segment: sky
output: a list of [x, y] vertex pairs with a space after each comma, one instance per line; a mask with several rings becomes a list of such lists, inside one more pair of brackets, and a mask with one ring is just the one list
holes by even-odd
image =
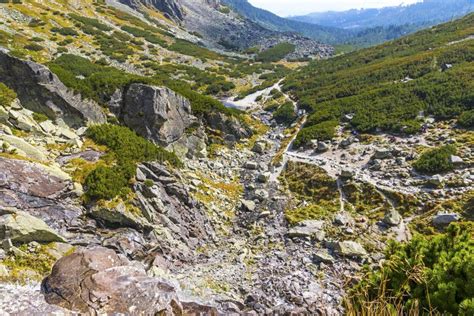
[[249, 0], [250, 3], [257, 7], [266, 9], [281, 16], [300, 15], [315, 12], [320, 12], [333, 10], [334, 11], [341, 11], [356, 8], [378, 8], [388, 6], [396, 6], [402, 4], [410, 4], [422, 1], [420, 0]]

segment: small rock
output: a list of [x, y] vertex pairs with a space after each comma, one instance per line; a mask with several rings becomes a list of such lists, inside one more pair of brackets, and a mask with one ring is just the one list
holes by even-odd
[[259, 154], [263, 154], [265, 152], [266, 148], [266, 143], [262, 141], [259, 141], [255, 143], [252, 149], [252, 151]]
[[350, 257], [360, 257], [368, 255], [366, 251], [363, 247], [363, 246], [356, 242], [352, 241], [345, 241], [341, 242], [336, 243], [336, 252], [340, 255]]
[[328, 264], [332, 264], [335, 262], [335, 258], [331, 255], [329, 253], [327, 250], [321, 250], [314, 254], [313, 259], [316, 263], [320, 263], [320, 262]]
[[295, 238], [304, 237], [315, 237], [316, 240], [320, 241], [324, 240], [325, 234], [323, 229], [324, 221], [314, 220], [306, 220], [301, 222], [296, 226], [290, 229], [287, 235], [292, 238], [297, 237]]
[[255, 162], [250, 161], [245, 164], [244, 168], [250, 170], [257, 170], [258, 168], [258, 164]]
[[391, 210], [385, 214], [383, 221], [386, 224], [390, 226], [396, 226], [400, 224], [402, 220], [402, 216], [395, 210]]
[[246, 211], [252, 212], [255, 211], [256, 207], [256, 206], [255, 202], [248, 200], [241, 200], [242, 209]]
[[392, 152], [390, 150], [386, 149], [378, 149], [374, 154], [373, 158], [378, 159], [388, 159], [392, 157]]
[[257, 181], [263, 183], [269, 182], [268, 181], [270, 177], [270, 173], [262, 173], [257, 176]]

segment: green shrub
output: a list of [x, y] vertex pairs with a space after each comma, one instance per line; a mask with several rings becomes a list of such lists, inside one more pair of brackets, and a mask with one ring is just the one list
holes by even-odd
[[9, 107], [13, 101], [17, 98], [17, 94], [12, 90], [5, 85], [5, 84], [0, 82], [0, 106], [7, 107]]
[[39, 51], [43, 50], [43, 46], [39, 45], [35, 43], [31, 43], [26, 45], [25, 44], [24, 48], [31, 51]]
[[175, 154], [171, 153], [141, 137], [126, 127], [108, 124], [91, 126], [87, 131], [87, 136], [100, 145], [104, 145], [108, 147], [117, 161], [116, 165], [111, 167], [105, 166], [99, 166], [95, 169], [86, 177], [85, 182], [87, 189], [87, 196], [92, 199], [111, 199], [122, 193], [127, 191], [131, 179], [135, 176], [136, 168], [136, 164], [145, 161], [154, 161], [167, 162], [176, 167], [182, 166], [181, 162]]
[[293, 144], [294, 148], [298, 148], [305, 145], [310, 143], [310, 141], [316, 139], [320, 141], [330, 140], [335, 137], [336, 132], [336, 128], [338, 125], [338, 121], [333, 120], [331, 121], [325, 121], [308, 127], [304, 127], [298, 134]]
[[400, 314], [406, 314], [413, 309], [422, 315], [434, 312], [446, 315], [474, 315], [474, 284], [472, 280], [474, 273], [474, 228], [472, 223], [464, 224], [453, 224], [449, 226], [445, 233], [430, 237], [417, 235], [409, 243], [391, 243], [386, 252], [387, 259], [379, 271], [368, 271], [368, 275], [358, 284], [352, 292], [352, 297], [349, 301], [356, 314], [362, 314], [366, 306], [380, 304], [390, 308], [401, 307]]
[[459, 126], [466, 128], [474, 128], [474, 110], [469, 110], [471, 111], [466, 111], [464, 112], [459, 116], [458, 121]]
[[59, 28], [57, 27], [53, 27], [51, 30], [51, 32], [56, 33], [58, 33], [64, 36], [76, 36], [78, 35], [77, 31], [70, 27]]
[[33, 113], [33, 115], [32, 115], [34, 120], [39, 123], [46, 121], [49, 119], [45, 114], [41, 113], [35, 113], [37, 112]]
[[454, 167], [451, 161], [451, 155], [456, 155], [456, 148], [452, 145], [447, 145], [445, 146], [429, 150], [424, 153], [417, 159], [413, 165], [416, 171], [426, 174], [434, 174], [448, 171], [453, 170]]
[[283, 123], [287, 124], [291, 123], [295, 120], [297, 116], [296, 115], [294, 106], [292, 102], [286, 102], [277, 109], [273, 114], [273, 118], [279, 123]]
[[284, 58], [295, 51], [295, 45], [288, 43], [280, 43], [260, 53], [256, 56], [256, 60], [258, 61], [265, 62], [275, 62], [280, 60]]
[[204, 59], [219, 60], [223, 57], [216, 53], [198, 45], [182, 39], [177, 39], [172, 45], [167, 48], [171, 50], [185, 55], [192, 56], [197, 58]]

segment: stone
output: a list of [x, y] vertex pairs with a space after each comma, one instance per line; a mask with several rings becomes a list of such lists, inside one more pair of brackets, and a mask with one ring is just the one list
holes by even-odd
[[395, 210], [393, 209], [387, 212], [386, 211], [383, 221], [384, 223], [390, 226], [396, 226], [400, 224], [403, 219], [401, 215]]
[[266, 172], [267, 173], [262, 173], [257, 176], [257, 181], [261, 183], [265, 183], [268, 182], [268, 181], [270, 177], [270, 173]]
[[241, 200], [242, 209], [245, 211], [247, 211], [251, 212], [255, 211], [256, 207], [256, 205], [254, 201], [246, 200]]
[[47, 302], [56, 305], [85, 314], [120, 315], [155, 315], [159, 314], [170, 315], [197, 314], [216, 315], [217, 311], [214, 307], [192, 302], [180, 302], [174, 286], [162, 279], [147, 276], [145, 269], [139, 265], [134, 265], [124, 257], [119, 256], [112, 250], [101, 247], [82, 249], [57, 261], [53, 267], [51, 274], [43, 280], [41, 288]]
[[25, 61], [9, 55], [4, 51], [0, 51], [0, 78], [12, 89], [16, 92], [23, 107], [34, 112], [43, 113], [49, 117], [62, 118], [67, 125], [80, 127], [85, 125], [89, 122], [96, 123], [102, 123], [106, 122], [106, 118], [100, 106], [95, 102], [88, 100], [83, 100], [80, 95], [76, 94], [62, 83], [57, 76], [44, 66], [31, 61]]
[[14, 244], [27, 243], [33, 241], [46, 243], [58, 241], [59, 242], [65, 242], [66, 240], [55, 231], [48, 226], [45, 222], [40, 219], [18, 210], [15, 214], [7, 214], [0, 216], [0, 239], [10, 239]]
[[444, 178], [441, 175], [437, 174], [439, 175], [434, 175], [427, 180], [427, 184], [432, 185], [437, 187], [442, 186], [444, 182]]
[[434, 225], [439, 227], [448, 226], [450, 223], [459, 221], [461, 219], [460, 218], [459, 214], [455, 213], [438, 213], [437, 215], [433, 216], [432, 220], [433, 224]]
[[45, 154], [40, 150], [30, 144], [21, 138], [14, 136], [10, 135], [0, 134], [0, 140], [1, 140], [7, 143], [17, 149], [22, 153], [28, 157], [29, 158], [40, 161], [46, 161], [47, 159]]
[[72, 131], [72, 130], [60, 127], [56, 132], [60, 137], [63, 137], [69, 140], [72, 140], [78, 138], [79, 136]]
[[343, 256], [352, 257], [362, 257], [367, 255], [367, 251], [363, 248], [363, 246], [356, 242], [352, 241], [345, 241], [341, 242], [337, 242], [335, 250], [339, 255]]
[[322, 153], [323, 152], [327, 152], [329, 149], [330, 148], [329, 145], [324, 142], [320, 142], [322, 141], [318, 142], [317, 151]]
[[42, 129], [45, 132], [49, 134], [53, 134], [55, 133], [57, 128], [50, 120], [45, 120], [47, 121], [40, 122], [39, 125]]
[[123, 96], [122, 106], [115, 110], [125, 125], [134, 130], [140, 135], [158, 144], [166, 146], [176, 141], [182, 137], [186, 129], [197, 120], [191, 113], [191, 104], [189, 100], [167, 88], [137, 83], [130, 85]]
[[390, 150], [386, 149], [377, 149], [374, 154], [373, 158], [376, 159], [387, 159], [392, 158], [392, 152]]
[[260, 154], [264, 154], [266, 149], [266, 143], [262, 141], [257, 141], [254, 145], [252, 149], [253, 152]]
[[258, 168], [258, 164], [257, 162], [249, 161], [245, 163], [244, 168], [250, 170], [257, 170]]
[[346, 212], [341, 212], [337, 213], [334, 219], [334, 222], [336, 225], [345, 226], [349, 225], [353, 220], [350, 214]]
[[450, 160], [452, 164], [456, 167], [459, 167], [464, 165], [464, 161], [461, 157], [453, 155], [451, 155]]
[[327, 250], [318, 250], [313, 256], [313, 260], [317, 263], [333, 264], [335, 262], [335, 258], [331, 255], [329, 253]]
[[122, 202], [120, 202], [116, 205], [96, 205], [90, 209], [88, 214], [93, 218], [102, 222], [106, 225], [114, 227], [118, 226], [121, 227], [130, 227], [142, 230], [146, 228], [150, 227], [150, 225], [146, 219], [144, 218], [139, 209], [130, 209]]
[[291, 238], [310, 237], [314, 237], [316, 240], [321, 241], [324, 239], [325, 235], [323, 228], [324, 224], [324, 221], [314, 220], [304, 220], [293, 227], [289, 230], [288, 235]]

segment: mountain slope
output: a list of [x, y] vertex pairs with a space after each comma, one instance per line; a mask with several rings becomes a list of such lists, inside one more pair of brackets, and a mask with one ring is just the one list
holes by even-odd
[[419, 116], [421, 112], [441, 120], [457, 118], [465, 111], [472, 109], [474, 97], [473, 93], [474, 89], [474, 14], [470, 14], [461, 20], [433, 27], [401, 39], [368, 49], [362, 50], [325, 61], [314, 63], [289, 77], [285, 84], [285, 89], [291, 91], [301, 104], [313, 113], [296, 141], [296, 145], [305, 145], [323, 129], [331, 136], [339, 121], [344, 120], [346, 114], [351, 116], [350, 127], [361, 133], [380, 131], [410, 134], [419, 132], [423, 121]]
[[206, 46], [213, 48], [240, 51], [253, 47], [260, 47], [266, 49], [283, 42], [287, 42], [295, 45], [295, 51], [291, 57], [296, 58], [306, 57], [309, 55], [317, 55], [326, 56], [329, 52], [327, 47], [301, 35], [294, 33], [290, 33], [282, 34], [286, 30], [270, 29], [258, 24], [251, 20], [243, 17], [227, 7], [219, 0], [176, 0], [158, 1], [136, 0], [121, 0], [121, 3], [125, 4], [138, 11], [146, 13], [151, 9], [160, 11], [166, 16], [170, 18], [192, 34], [197, 36]]
[[296, 32], [317, 40], [328, 43], [335, 43], [343, 41], [344, 39], [348, 37], [348, 33], [338, 28], [337, 26], [333, 27], [328, 27], [317, 25], [313, 25], [309, 23], [294, 21], [280, 17], [266, 10], [257, 8], [252, 5], [246, 0], [223, 0], [223, 2], [236, 10], [240, 14], [264, 27], [272, 30]]
[[379, 9], [370, 9], [352, 10], [340, 12], [332, 12], [312, 13], [307, 15], [291, 17], [290, 19], [297, 21], [333, 27], [339, 27], [347, 29], [360, 29], [381, 26], [413, 24], [421, 27], [435, 24], [466, 15], [474, 10], [474, 0], [424, 0], [424, 1], [407, 6], [387, 7]]

